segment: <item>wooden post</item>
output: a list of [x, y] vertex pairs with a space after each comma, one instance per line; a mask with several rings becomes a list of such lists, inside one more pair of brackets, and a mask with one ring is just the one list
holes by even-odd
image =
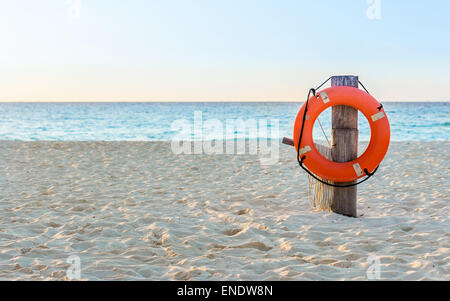
[[[337, 162], [347, 162], [357, 159], [358, 153], [358, 110], [348, 106], [332, 106], [332, 144], [331, 153], [332, 161]], [[345, 188], [333, 188], [332, 201], [332, 211], [336, 213], [352, 217], [357, 217], [357, 186]], [[348, 86], [358, 88], [358, 76], [334, 76], [331, 80], [331, 86]], [[343, 183], [348, 184], [355, 182]]]
[[284, 137], [282, 141], [282, 143], [290, 146], [295, 146], [294, 141], [292, 139], [285, 137]]

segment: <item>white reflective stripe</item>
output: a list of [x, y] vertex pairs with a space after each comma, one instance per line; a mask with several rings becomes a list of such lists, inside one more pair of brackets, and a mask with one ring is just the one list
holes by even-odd
[[320, 95], [324, 103], [328, 103], [330, 100], [326, 92], [322, 92], [321, 94], [320, 92]]
[[378, 113], [371, 116], [371, 117], [374, 123], [375, 122], [385, 117], [386, 117], [383, 111], [382, 111]]
[[306, 146], [300, 149], [299, 154], [302, 155], [307, 153], [311, 151], [311, 147], [308, 145], [306, 145]]
[[362, 169], [361, 168], [359, 163], [355, 163], [353, 166], [354, 169], [357, 176], [359, 177], [364, 175], [364, 173]]

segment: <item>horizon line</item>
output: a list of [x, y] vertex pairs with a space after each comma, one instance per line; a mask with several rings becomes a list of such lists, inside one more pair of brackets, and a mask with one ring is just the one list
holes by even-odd
[[[302, 100], [145, 100], [141, 101], [137, 100], [66, 100], [42, 100], [10, 100], [0, 100], [0, 104], [3, 103], [302, 103], [306, 101]], [[450, 100], [384, 100], [380, 102], [403, 103], [445, 103], [450, 102]]]

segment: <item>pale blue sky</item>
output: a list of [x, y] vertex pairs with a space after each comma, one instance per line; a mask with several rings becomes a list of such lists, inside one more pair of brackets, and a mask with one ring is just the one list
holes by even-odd
[[450, 1], [381, 0], [381, 20], [368, 18], [367, 11], [371, 4], [366, 0], [176, 0], [80, 0], [80, 17], [69, 13], [69, 7], [78, 1], [56, 0], [0, 0], [0, 101], [248, 101], [303, 101], [308, 88], [318, 84], [333, 74], [357, 74], [376, 97], [383, 101], [449, 101], [450, 91]]

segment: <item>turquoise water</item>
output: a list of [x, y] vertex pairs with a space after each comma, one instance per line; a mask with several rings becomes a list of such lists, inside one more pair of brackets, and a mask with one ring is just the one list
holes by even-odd
[[[275, 129], [275, 120], [279, 120], [279, 131], [271, 138], [291, 137], [293, 124], [301, 103], [0, 103], [0, 140], [15, 140], [32, 141], [41, 140], [64, 141], [93, 141], [97, 140], [112, 141], [170, 141], [178, 131], [171, 128], [174, 120], [183, 119], [193, 124], [195, 111], [202, 111], [203, 121], [217, 119], [225, 124], [227, 119], [259, 120], [264, 119], [268, 121], [268, 131]], [[450, 103], [402, 103], [383, 103], [390, 121], [392, 141], [450, 141]], [[360, 118], [360, 140], [367, 141], [370, 137], [370, 131], [364, 118]], [[325, 112], [320, 118], [323, 127], [329, 137], [330, 128], [330, 115]], [[209, 136], [223, 136], [224, 129], [207, 129]], [[256, 138], [255, 135], [247, 135], [245, 131], [237, 129], [235, 133], [242, 138]], [[324, 138], [320, 128], [316, 126], [314, 134], [317, 139]]]

